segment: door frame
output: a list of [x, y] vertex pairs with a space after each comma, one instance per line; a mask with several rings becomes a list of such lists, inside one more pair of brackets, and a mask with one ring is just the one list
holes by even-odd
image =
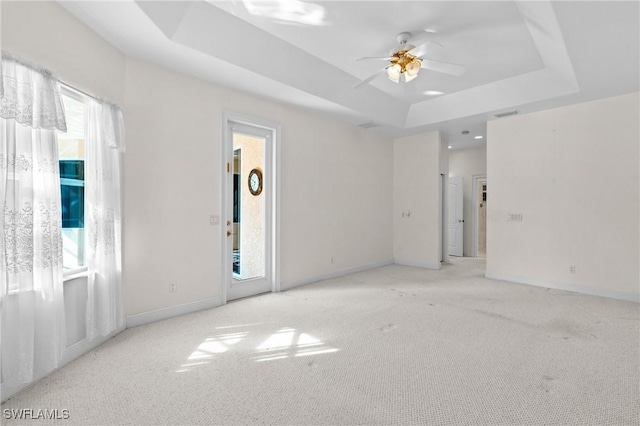
[[439, 188], [440, 196], [440, 243], [440, 262], [443, 263], [449, 261], [448, 244], [448, 214], [447, 216], [448, 208], [448, 196], [447, 192], [448, 184], [448, 176], [443, 173], [440, 173], [440, 190]]
[[[464, 176], [449, 176], [447, 180], [447, 202], [448, 206], [447, 213], [448, 241], [447, 247], [449, 256], [458, 257], [464, 257]], [[460, 213], [462, 220], [458, 219], [458, 226], [460, 226], [462, 231], [461, 252], [461, 256], [452, 255], [451, 250], [452, 233], [450, 232], [451, 224], [449, 220], [449, 215], [451, 214], [450, 207], [450, 203], [454, 202], [458, 205], [458, 199], [454, 200], [449, 198], [450, 192], [450, 186], [453, 180], [454, 184], [457, 180], [461, 183], [459, 185], [461, 209]], [[456, 211], [458, 210], [456, 207]]]
[[478, 190], [480, 182], [487, 181], [486, 173], [482, 175], [473, 175], [473, 200], [472, 223], [472, 253], [473, 257], [478, 257], [478, 201]]
[[277, 292], [281, 291], [280, 280], [280, 222], [281, 200], [280, 194], [281, 180], [280, 162], [281, 158], [281, 124], [271, 121], [248, 116], [228, 111], [222, 111], [221, 140], [221, 160], [220, 164], [221, 180], [221, 192], [220, 196], [221, 204], [220, 236], [221, 252], [221, 279], [220, 286], [221, 304], [226, 304], [228, 300], [228, 291], [229, 279], [232, 279], [232, 264], [226, 260], [232, 259], [232, 253], [229, 252], [226, 234], [226, 224], [227, 220], [233, 221], [233, 216], [229, 217], [229, 203], [227, 191], [229, 184], [232, 179], [232, 169], [228, 169], [227, 164], [233, 164], [233, 142], [229, 128], [232, 123], [265, 129], [272, 133], [271, 150], [266, 157], [270, 157], [271, 179], [265, 179], [265, 188], [269, 189], [273, 195], [270, 209], [266, 213], [271, 225], [271, 240], [268, 248], [271, 252], [268, 278], [271, 282], [271, 292]]

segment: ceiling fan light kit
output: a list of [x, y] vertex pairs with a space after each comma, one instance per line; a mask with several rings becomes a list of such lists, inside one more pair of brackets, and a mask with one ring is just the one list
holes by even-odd
[[390, 59], [390, 65], [387, 69], [387, 73], [390, 80], [398, 84], [402, 76], [405, 82], [408, 82], [412, 80], [417, 76], [422, 64], [421, 60], [415, 56], [409, 53], [409, 51], [406, 47], [412, 48], [414, 47], [410, 45], [403, 48], [404, 49], [393, 53]]
[[443, 62], [423, 57], [427, 49], [427, 43], [431, 43], [441, 46], [439, 43], [430, 41], [416, 47], [408, 42], [412, 35], [410, 32], [401, 32], [396, 36], [397, 46], [390, 52], [389, 57], [363, 57], [358, 60], [384, 60], [389, 62], [389, 65], [367, 78], [354, 85], [354, 87], [358, 87], [373, 80], [382, 73], [386, 71], [387, 76], [393, 83], [409, 82], [417, 77], [421, 68], [457, 76], [464, 72], [464, 67], [460, 65]]

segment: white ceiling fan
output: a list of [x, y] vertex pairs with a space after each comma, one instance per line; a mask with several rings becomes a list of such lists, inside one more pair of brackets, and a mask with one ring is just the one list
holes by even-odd
[[412, 33], [408, 32], [401, 32], [395, 37], [398, 44], [390, 53], [389, 57], [365, 57], [358, 59], [358, 61], [369, 60], [383, 60], [390, 63], [367, 78], [359, 82], [352, 87], [357, 88], [373, 80], [386, 72], [389, 79], [395, 83], [408, 82], [417, 77], [421, 68], [457, 76], [463, 74], [465, 70], [465, 66], [435, 60], [424, 57], [427, 52], [427, 45], [431, 43], [441, 46], [438, 42], [428, 41], [416, 47], [408, 42], [412, 38]]

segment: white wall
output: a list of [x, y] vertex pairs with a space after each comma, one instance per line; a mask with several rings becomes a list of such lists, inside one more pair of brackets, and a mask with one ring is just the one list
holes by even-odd
[[[488, 122], [488, 149], [487, 154], [488, 182], [491, 201], [488, 206], [487, 276], [518, 282], [565, 289], [629, 300], [640, 300], [639, 278], [639, 191], [640, 185], [639, 162], [639, 95], [635, 93], [531, 114]], [[522, 222], [506, 221], [509, 213], [522, 214]], [[571, 265], [575, 265], [575, 273], [570, 272]]]
[[393, 214], [394, 218], [394, 257], [395, 263], [436, 269], [440, 268], [441, 239], [441, 208], [439, 200], [441, 164], [440, 166], [441, 144], [440, 135], [437, 131], [423, 134], [396, 139], [393, 144], [394, 186]]
[[[393, 262], [393, 224], [392, 220], [393, 198], [393, 145], [391, 139], [357, 127], [340, 124], [307, 112], [282, 107], [272, 119], [281, 123], [283, 128], [282, 176], [282, 283], [287, 286], [313, 277], [362, 266]], [[235, 109], [246, 108], [238, 105]]]
[[32, 63], [48, 68], [56, 74], [60, 80], [81, 89], [119, 104], [124, 101], [124, 70], [125, 56], [55, 2], [49, 1], [3, 1], [0, 9], [2, 13], [1, 32], [2, 49], [7, 50], [17, 57]]
[[[449, 155], [449, 177], [459, 176], [463, 177], [463, 211], [464, 225], [463, 229], [464, 237], [463, 256], [471, 256], [475, 255], [475, 251], [473, 247], [473, 231], [472, 227], [473, 219], [473, 177], [477, 175], [486, 175], [487, 166], [486, 157], [486, 145], [478, 148], [459, 150], [450, 150]], [[490, 187], [487, 191], [490, 192]]]
[[[127, 315], [132, 315], [205, 299], [213, 301], [220, 298], [221, 276], [220, 242], [222, 227], [209, 225], [209, 215], [220, 214], [221, 112], [228, 111], [280, 123], [282, 127], [281, 166], [281, 281], [284, 288], [342, 270], [393, 261], [391, 216], [392, 194], [392, 144], [390, 139], [307, 112], [254, 97], [129, 58], [126, 73], [127, 152], [125, 160], [126, 254], [124, 266]], [[178, 292], [169, 293], [170, 282], [178, 282]]]

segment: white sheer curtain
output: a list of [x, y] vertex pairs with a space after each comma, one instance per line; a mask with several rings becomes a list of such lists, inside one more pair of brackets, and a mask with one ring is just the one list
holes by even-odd
[[88, 241], [87, 262], [89, 272], [87, 314], [87, 337], [91, 339], [108, 335], [124, 326], [121, 296], [121, 248], [120, 161], [121, 153], [125, 151], [123, 116], [119, 108], [108, 103], [90, 99], [88, 106], [86, 133], [85, 194], [86, 209], [85, 214], [85, 223]]
[[0, 220], [0, 305], [1, 371], [3, 384], [14, 385], [31, 382], [56, 368], [61, 358], [64, 344], [64, 310], [59, 169], [56, 130], [67, 131], [58, 81], [47, 71], [24, 64], [2, 52], [2, 84], [0, 108], [0, 201], [3, 205]]

